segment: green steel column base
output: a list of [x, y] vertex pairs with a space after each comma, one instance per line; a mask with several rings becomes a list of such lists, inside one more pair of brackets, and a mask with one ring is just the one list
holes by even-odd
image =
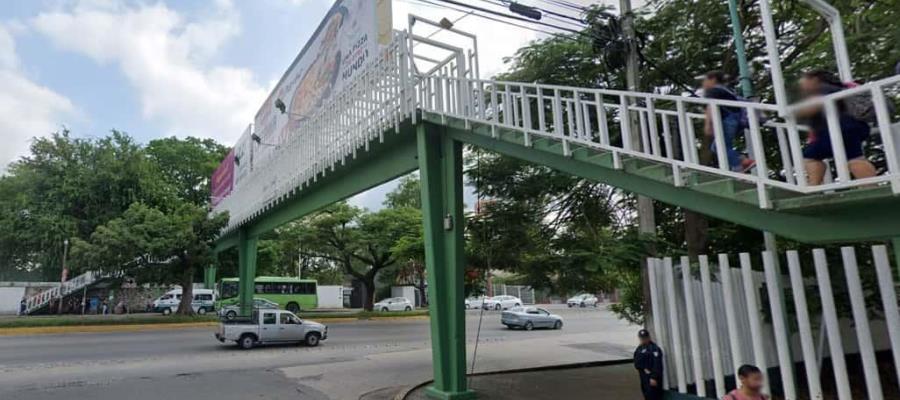
[[426, 387], [426, 394], [428, 398], [442, 400], [463, 400], [476, 399], [477, 397], [476, 393], [472, 390], [468, 390], [461, 392], [450, 392], [442, 391], [437, 389], [432, 386]]

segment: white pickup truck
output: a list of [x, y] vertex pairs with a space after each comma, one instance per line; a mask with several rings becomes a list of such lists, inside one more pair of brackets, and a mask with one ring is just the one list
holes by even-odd
[[299, 342], [304, 343], [308, 346], [316, 346], [323, 340], [327, 340], [327, 326], [316, 322], [301, 319], [291, 312], [283, 310], [276, 310], [260, 309], [253, 312], [250, 318], [227, 320], [222, 321], [215, 336], [220, 342], [235, 341], [242, 349], [249, 349], [259, 344], [293, 342]]

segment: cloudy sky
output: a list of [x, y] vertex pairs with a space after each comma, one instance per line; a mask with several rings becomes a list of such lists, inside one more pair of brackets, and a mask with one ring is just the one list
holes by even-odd
[[[0, 165], [5, 165], [25, 153], [32, 137], [45, 135], [66, 127], [79, 137], [98, 137], [114, 129], [124, 130], [143, 142], [162, 136], [203, 136], [232, 144], [247, 125], [266, 96], [314, 30], [334, 0], [193, 0], [165, 1], [143, 0], [8, 0], [0, 10], [0, 143]], [[456, 27], [476, 33], [480, 37], [482, 73], [486, 76], [504, 70], [502, 59], [543, 34], [489, 21], [470, 15], [458, 20]], [[413, 0], [394, 0], [394, 27], [403, 28], [410, 12], [437, 20], [445, 16], [453, 21], [465, 14]], [[374, 208], [380, 202], [386, 187], [358, 196], [353, 202]], [[523, 0], [519, 2], [550, 8], [553, 1]], [[469, 4], [490, 8], [492, 0], [462, 0]], [[600, 3], [604, 1], [568, 0], [583, 4]]]

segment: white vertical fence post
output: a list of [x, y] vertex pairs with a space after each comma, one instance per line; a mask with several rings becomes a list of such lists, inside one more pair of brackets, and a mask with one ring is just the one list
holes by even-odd
[[672, 259], [668, 257], [664, 259], [664, 271], [669, 301], [667, 301], [669, 317], [672, 347], [671, 352], [674, 356], [674, 363], [679, 393], [687, 393], [684, 365], [683, 352], [681, 337], [680, 320], [678, 316], [677, 301], [677, 294], [674, 283], [674, 269]]
[[[651, 295], [651, 306], [654, 330], [654, 340], [658, 341], [662, 343], [664, 327], [662, 320], [662, 316], [661, 302], [663, 298], [663, 294], [661, 290], [658, 286], [658, 280], [657, 275], [660, 269], [659, 266], [661, 260], [654, 258], [647, 258]], [[668, 374], [664, 372], [662, 384], [664, 388], [668, 388]], [[664, 359], [664, 371], [665, 369], [665, 356]], [[665, 349], [666, 353], [669, 350]]]
[[771, 394], [767, 370], [768, 364], [766, 358], [765, 349], [762, 335], [763, 335], [760, 318], [761, 313], [757, 296], [756, 286], [754, 281], [751, 261], [749, 253], [740, 253], [740, 260], [744, 290], [747, 306], [748, 317], [752, 340], [752, 344], [755, 364], [759, 367], [766, 378], [764, 392]]
[[701, 397], [706, 397], [706, 392], [705, 381], [703, 373], [699, 336], [693, 291], [693, 278], [691, 274], [690, 261], [687, 256], [682, 256], [681, 261], [682, 275], [684, 294], [688, 324], [688, 329], [691, 348], [691, 352], [694, 380], [697, 395]]
[[872, 246], [872, 249], [882, 301], [884, 308], [885, 318], [890, 339], [892, 352], [896, 374], [900, 383], [900, 314], [898, 314], [898, 306], [894, 283], [893, 274], [889, 260], [886, 246], [882, 245]]
[[780, 273], [777, 268], [776, 254], [769, 251], [763, 251], [763, 259], [769, 303], [772, 313], [772, 320], [776, 343], [778, 360], [785, 400], [795, 400], [797, 396], [795, 386], [793, 364], [788, 336], [788, 329], [785, 323], [786, 317], [782, 301], [782, 289], [780, 283]]
[[727, 254], [719, 254], [720, 279], [722, 286], [723, 295], [726, 311], [726, 321], [728, 328], [730, 350], [731, 350], [732, 367], [735, 377], [737, 377], [737, 371], [743, 363], [743, 354], [740, 347], [740, 342], [736, 317], [736, 311], [734, 302], [735, 296], [738, 296], [733, 287], [731, 276], [731, 270]]
[[707, 255], [701, 255], [699, 258], [703, 296], [707, 330], [709, 336], [712, 362], [715, 385], [715, 393], [716, 398], [720, 398], [725, 395], [725, 384], [722, 363], [722, 356], [719, 342], [717, 324], [718, 318], [714, 318], [715, 314], [712, 297], [713, 296], [712, 289], [709, 262]]
[[807, 385], [810, 398], [814, 400], [819, 400], [823, 398], [820, 379], [820, 373], [815, 350], [805, 291], [805, 286], [800, 266], [799, 256], [797, 251], [787, 251], [787, 258], [796, 313], [799, 334], [805, 369]]
[[854, 247], [842, 247], [841, 251], [854, 320], [860, 354], [862, 361], [868, 397], [871, 400], [882, 400], [883, 396], [871, 333], [869, 323], [863, 290], [859, 274]]
[[813, 254], [824, 319], [835, 378], [836, 385], [839, 400], [848, 400], [852, 399], [850, 388], [840, 331], [827, 263], [826, 255], [823, 249], [814, 249]]

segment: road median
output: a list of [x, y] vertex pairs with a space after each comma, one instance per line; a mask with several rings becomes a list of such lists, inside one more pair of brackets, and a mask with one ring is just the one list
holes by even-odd
[[[46, 316], [24, 317], [0, 319], [0, 336], [16, 336], [42, 334], [90, 333], [180, 329], [216, 326], [219, 322], [218, 317], [209, 315], [201, 316], [166, 316], [150, 314], [132, 314], [134, 315], [90, 316]], [[427, 309], [408, 312], [368, 312], [364, 311], [346, 312], [323, 312], [313, 311], [301, 314], [301, 318], [316, 320], [328, 323], [337, 323], [367, 320], [428, 319]]]

